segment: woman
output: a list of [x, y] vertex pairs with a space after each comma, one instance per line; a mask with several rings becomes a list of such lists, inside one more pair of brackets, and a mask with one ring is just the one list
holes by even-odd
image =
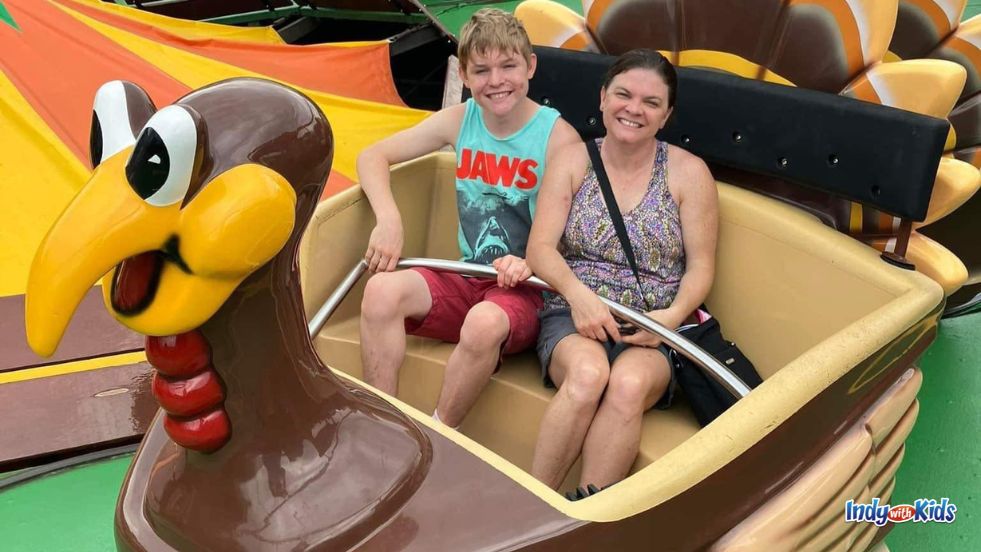
[[533, 271], [562, 294], [547, 297], [538, 346], [545, 384], [559, 387], [543, 418], [531, 473], [554, 489], [560, 485], [577, 456], [582, 452], [581, 486], [602, 488], [625, 477], [637, 455], [643, 413], [657, 403], [666, 409], [672, 397], [672, 371], [659, 337], [645, 332], [625, 336], [599, 295], [644, 312], [667, 328], [679, 327], [705, 299], [713, 281], [718, 221], [717, 190], [705, 162], [686, 151], [655, 139], [669, 117], [674, 104], [677, 78], [672, 64], [654, 50], [640, 49], [622, 55], [608, 71], [599, 96], [607, 136], [598, 141], [602, 159], [634, 249], [643, 287], [643, 297], [618, 239], [583, 143], [564, 146], [549, 164], [539, 197], [539, 208], [530, 234], [527, 257]]

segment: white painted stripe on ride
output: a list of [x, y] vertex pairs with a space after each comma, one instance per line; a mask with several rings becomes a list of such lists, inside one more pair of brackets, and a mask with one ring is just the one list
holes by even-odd
[[951, 29], [955, 29], [958, 25], [958, 21], [965, 4], [963, 0], [934, 0], [944, 12], [947, 17]]
[[870, 59], [870, 48], [869, 44], [871, 33], [869, 27], [870, 23], [865, 5], [865, 0], [845, 0], [850, 8], [856, 23], [858, 29], [863, 58], [865, 66], [880, 60], [876, 59]]
[[889, 86], [886, 85], [878, 74], [874, 69], [865, 73], [869, 81], [879, 98], [882, 105], [894, 107], [895, 105], [895, 98]]
[[890, 238], [886, 243], [886, 245], [884, 251], [889, 252], [895, 252], [897, 238], [893, 237], [895, 238]]

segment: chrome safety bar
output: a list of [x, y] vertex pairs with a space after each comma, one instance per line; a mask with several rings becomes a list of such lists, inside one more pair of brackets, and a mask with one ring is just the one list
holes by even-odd
[[[620, 318], [633, 324], [641, 329], [659, 335], [665, 344], [691, 360], [710, 376], [737, 398], [745, 397], [751, 390], [739, 377], [713, 357], [695, 344], [640, 312], [604, 298], [599, 297], [610, 310]], [[311, 337], [317, 335], [330, 317], [346, 296], [367, 270], [368, 264], [362, 259], [348, 274], [310, 321], [308, 327]], [[452, 272], [467, 276], [483, 278], [497, 278], [497, 272], [493, 267], [456, 261], [422, 258], [402, 258], [397, 265], [398, 269], [421, 267], [439, 271]], [[537, 277], [532, 277], [522, 283], [547, 291], [555, 291], [552, 287]]]

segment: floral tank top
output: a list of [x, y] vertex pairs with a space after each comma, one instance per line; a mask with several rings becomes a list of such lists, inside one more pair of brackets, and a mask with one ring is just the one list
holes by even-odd
[[[686, 268], [679, 208], [667, 187], [667, 143], [657, 141], [655, 159], [646, 194], [635, 208], [622, 214], [629, 238], [635, 254], [645, 297], [639, 296], [637, 283], [618, 238], [593, 169], [590, 164], [580, 188], [573, 199], [568, 220], [558, 249], [580, 281], [601, 296], [641, 311], [665, 308], [673, 302]], [[545, 309], [568, 307], [568, 303], [560, 296], [549, 293], [546, 299]]]

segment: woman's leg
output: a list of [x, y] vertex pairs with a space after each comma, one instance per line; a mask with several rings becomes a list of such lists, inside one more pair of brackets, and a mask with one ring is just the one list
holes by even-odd
[[583, 445], [583, 467], [580, 481], [582, 487], [592, 484], [601, 488], [625, 478], [638, 453], [642, 418], [645, 411], [652, 407], [665, 391], [670, 380], [670, 371], [666, 357], [656, 349], [631, 347], [619, 355], [613, 363], [607, 388]]
[[558, 391], [549, 404], [542, 419], [532, 465], [532, 475], [554, 489], [560, 485], [582, 449], [584, 439], [609, 378], [610, 370], [604, 346], [594, 340], [575, 334], [563, 338], [555, 347], [549, 366], [549, 376], [558, 387]]

